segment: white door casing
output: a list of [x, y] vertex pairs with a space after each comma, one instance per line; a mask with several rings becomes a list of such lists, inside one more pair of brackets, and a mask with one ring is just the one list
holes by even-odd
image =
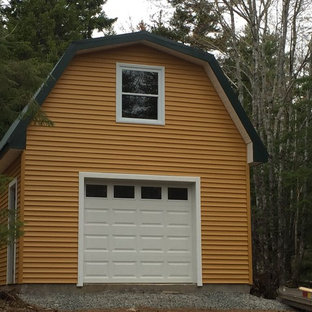
[[[200, 178], [196, 177], [162, 176], [80, 172], [79, 177], [79, 212], [78, 279], [77, 286], [81, 286], [85, 283], [195, 283], [202, 287], [200, 211]], [[86, 181], [96, 181], [107, 184], [107, 198], [94, 198], [85, 196], [85, 187]], [[166, 186], [188, 186], [190, 196], [188, 201], [172, 201], [168, 202], [166, 194], [167, 190]], [[135, 185], [136, 195], [134, 199], [117, 199], [112, 196], [114, 184], [128, 184]], [[139, 192], [140, 186], [162, 185], [163, 195], [161, 200], [150, 200], [140, 199]], [[179, 250], [179, 244], [184, 245]]]
[[[8, 242], [7, 249], [7, 284], [13, 284], [15, 283], [16, 261], [16, 244], [15, 240]], [[16, 222], [17, 202], [17, 179], [15, 178], [9, 183], [8, 190], [8, 226], [9, 228], [11, 223], [12, 225], [12, 217]]]

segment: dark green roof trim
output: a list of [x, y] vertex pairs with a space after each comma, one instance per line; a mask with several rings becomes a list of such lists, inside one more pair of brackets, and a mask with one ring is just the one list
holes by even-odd
[[[0, 160], [6, 152], [10, 149], [15, 149], [22, 150], [25, 148], [26, 144], [26, 129], [29, 122], [30, 121], [24, 120], [20, 117], [13, 122], [13, 123], [6, 133], [3, 138], [0, 142]], [[20, 129], [25, 129], [25, 131], [20, 131]], [[25, 111], [24, 109], [23, 112]]]
[[[145, 32], [140, 32], [90, 39], [75, 41], [70, 45], [53, 69], [47, 79], [34, 96], [34, 100], [40, 105], [44, 102], [57, 81], [61, 76], [69, 63], [78, 51], [90, 50], [108, 46], [114, 47], [115, 46], [147, 41], [155, 44], [198, 59], [203, 61], [208, 62], [234, 109], [244, 127], [253, 143], [253, 162], [267, 162], [268, 158], [268, 154], [261, 140], [250, 121], [240, 103], [237, 97], [233, 91], [230, 84], [213, 55], [196, 48], [190, 47], [163, 37]], [[26, 130], [31, 118], [20, 118], [15, 121], [4, 136], [0, 143], [0, 159], [8, 149], [24, 149], [26, 145]]]

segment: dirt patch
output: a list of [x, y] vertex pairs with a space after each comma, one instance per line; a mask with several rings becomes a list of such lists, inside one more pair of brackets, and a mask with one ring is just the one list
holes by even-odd
[[53, 312], [54, 310], [49, 309], [49, 310], [30, 305], [25, 302], [18, 297], [14, 291], [6, 292], [8, 291], [0, 291], [0, 311], [15, 312], [45, 312], [49, 311]]

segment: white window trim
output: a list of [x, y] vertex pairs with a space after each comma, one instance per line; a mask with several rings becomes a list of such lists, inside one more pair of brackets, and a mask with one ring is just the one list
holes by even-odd
[[[116, 122], [129, 123], [142, 124], [161, 125], [165, 124], [165, 69], [163, 66], [154, 66], [135, 64], [120, 63], [116, 63]], [[132, 118], [128, 118], [122, 117], [122, 69], [136, 70], [141, 71], [153, 71], [158, 73], [158, 116], [157, 120], [150, 119]]]
[[178, 176], [145, 175], [129, 174], [101, 173], [87, 172], [79, 172], [79, 211], [78, 234], [78, 274], [77, 287], [83, 287], [83, 278], [84, 274], [83, 267], [84, 257], [83, 259], [84, 251], [84, 220], [85, 180], [89, 178], [117, 180], [128, 180], [160, 182], [184, 182], [193, 183], [195, 188], [195, 198], [194, 202], [195, 206], [195, 221], [194, 219], [195, 247], [196, 258], [195, 262], [196, 270], [196, 275], [195, 277], [197, 286], [203, 286], [202, 277], [202, 262], [201, 239], [201, 202], [200, 177]]
[[[16, 219], [17, 207], [17, 178], [15, 178], [9, 183], [8, 188], [8, 209], [11, 209], [11, 200], [12, 202], [11, 193], [11, 189], [15, 184], [15, 208], [14, 206], [15, 212], [15, 217]], [[15, 281], [16, 269], [16, 241], [14, 241], [13, 246], [13, 273], [12, 284], [15, 284], [16, 280]], [[11, 261], [9, 251], [7, 254], [7, 265], [6, 280], [6, 284], [9, 284], [9, 262]], [[8, 243], [7, 248], [9, 248], [9, 244]]]

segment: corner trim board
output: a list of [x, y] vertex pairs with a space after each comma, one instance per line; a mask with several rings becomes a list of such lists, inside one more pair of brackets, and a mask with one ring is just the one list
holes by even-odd
[[[13, 245], [13, 259], [10, 259], [9, 247], [10, 247], [8, 243], [7, 245], [7, 261], [6, 280], [6, 284], [15, 284], [16, 280], [16, 243], [15, 239], [12, 245]], [[14, 193], [15, 199], [14, 207], [15, 213], [14, 217], [16, 220], [17, 204], [17, 178], [15, 178], [9, 183], [8, 188], [8, 212], [11, 208], [11, 204], [12, 200], [11, 195], [11, 189], [15, 184], [15, 195]], [[9, 274], [10, 261], [13, 260], [13, 262], [12, 267], [13, 265], [12, 281], [9, 280]], [[9, 224], [8, 222], [8, 226], [9, 228]]]
[[[21, 161], [20, 168], [20, 184], [19, 188], [20, 192], [19, 209], [19, 215], [20, 221], [24, 223], [24, 200], [25, 180], [25, 161], [26, 153], [27, 152], [23, 151], [22, 152], [20, 160]], [[19, 239], [18, 252], [19, 250], [18, 257], [18, 282], [19, 284], [23, 283], [23, 261], [24, 239], [23, 234]]]
[[196, 267], [196, 282], [197, 286], [203, 286], [202, 277], [202, 265], [201, 242], [201, 216], [200, 185], [200, 177], [178, 176], [145, 175], [131, 174], [104, 173], [90, 172], [79, 172], [79, 205], [78, 238], [78, 274], [77, 287], [83, 287], [83, 261], [84, 245], [83, 241], [84, 233], [84, 209], [85, 187], [84, 189], [85, 179], [89, 178], [123, 180], [149, 181], [166, 182], [186, 182], [194, 184], [195, 188], [195, 221], [194, 223], [196, 236], [195, 239], [196, 243], [195, 244], [196, 259], [195, 263]]

